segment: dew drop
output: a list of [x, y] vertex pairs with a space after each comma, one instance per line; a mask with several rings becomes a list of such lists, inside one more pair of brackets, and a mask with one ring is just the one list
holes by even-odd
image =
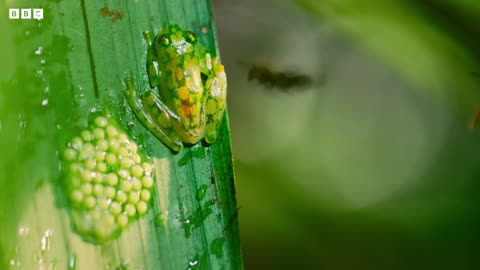
[[85, 94], [84, 91], [84, 89], [80, 86], [76, 86], [75, 89], [75, 96], [81, 98], [83, 98]]
[[43, 51], [43, 47], [39, 46], [41, 47], [37, 47], [39, 48], [35, 51], [35, 55], [41, 55]]
[[199, 202], [200, 201], [205, 197], [208, 186], [206, 185], [202, 185], [202, 187], [201, 185], [197, 191], [196, 198]]
[[69, 257], [68, 263], [67, 270], [76, 270], [77, 266], [77, 259], [76, 255], [72, 254]]
[[33, 259], [35, 263], [40, 264], [38, 265], [43, 264], [46, 253], [44, 250], [38, 250], [35, 254]]
[[20, 260], [16, 260], [12, 258], [9, 262], [9, 264], [11, 267], [12, 268], [16, 268], [20, 269]]
[[26, 128], [27, 124], [27, 121], [26, 120], [23, 120], [19, 121], [19, 127], [22, 128]]
[[22, 237], [24, 236], [28, 236], [29, 232], [29, 228], [25, 226], [21, 225], [18, 230], [18, 235]]
[[49, 103], [48, 99], [43, 99], [41, 104], [43, 105], [41, 106], [45, 106], [48, 105], [48, 101]]
[[37, 70], [36, 73], [36, 77], [40, 79], [42, 79], [44, 77], [43, 72], [42, 70]]
[[210, 245], [210, 251], [218, 258], [224, 257], [223, 256], [223, 246], [225, 242], [225, 238], [224, 237], [220, 237], [213, 240]]
[[50, 248], [50, 241], [53, 234], [53, 230], [51, 229], [47, 229], [42, 237], [41, 242], [41, 250], [48, 251]]

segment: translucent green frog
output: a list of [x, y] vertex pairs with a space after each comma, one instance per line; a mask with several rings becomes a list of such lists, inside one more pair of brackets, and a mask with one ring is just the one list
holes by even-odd
[[218, 135], [218, 128], [223, 118], [226, 102], [227, 83], [224, 68], [217, 58], [212, 58], [203, 46], [197, 43], [195, 34], [185, 30], [174, 24], [166, 26], [153, 40], [149, 32], [145, 32], [144, 36], [148, 44], [147, 69], [151, 88], [159, 87], [159, 98], [152, 91], [148, 91], [140, 98], [136, 96], [138, 92], [134, 87], [130, 78], [125, 78], [127, 89], [125, 93], [128, 102], [135, 114], [142, 123], [148, 129], [167, 146], [175, 151], [181, 151], [183, 143], [194, 144], [204, 138], [207, 143], [214, 143]]

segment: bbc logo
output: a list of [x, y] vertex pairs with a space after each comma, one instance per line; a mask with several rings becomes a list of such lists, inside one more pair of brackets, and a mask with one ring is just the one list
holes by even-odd
[[43, 18], [43, 9], [15, 9], [11, 8], [13, 9], [9, 9], [9, 19], [31, 19], [42, 20]]

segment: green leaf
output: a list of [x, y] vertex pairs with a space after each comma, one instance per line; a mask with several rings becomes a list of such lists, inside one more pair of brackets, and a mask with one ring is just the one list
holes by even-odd
[[[2, 59], [0, 79], [0, 189], [0, 221], [0, 269], [35, 269], [39, 267], [65, 269], [243, 269], [240, 248], [229, 132], [227, 112], [221, 125], [219, 139], [213, 145], [199, 144], [186, 148], [177, 154], [171, 152], [137, 121], [122, 94], [125, 88], [123, 78], [127, 75], [132, 77], [136, 86], [143, 92], [149, 88], [146, 73], [146, 45], [141, 33], [147, 30], [157, 33], [166, 23], [175, 23], [195, 33], [200, 43], [212, 53], [218, 55], [210, 1], [187, 0], [175, 1], [162, 0], [130, 1], [41, 1], [29, 1], [0, 2], [1, 14], [8, 14], [7, 8], [44, 8], [44, 20], [8, 20], [1, 17], [0, 26], [5, 29], [1, 53]], [[72, 230], [68, 204], [64, 201], [63, 176], [59, 154], [69, 140], [87, 126], [91, 117], [99, 113], [110, 113], [125, 132], [135, 140], [140, 150], [154, 159], [156, 183], [152, 210], [131, 225], [115, 240], [99, 245], [88, 243]]]

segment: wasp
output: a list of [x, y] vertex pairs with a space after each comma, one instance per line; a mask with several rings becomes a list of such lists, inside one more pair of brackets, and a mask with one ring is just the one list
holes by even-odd
[[250, 66], [248, 72], [248, 81], [256, 81], [264, 86], [269, 89], [273, 89], [274, 88], [279, 90], [282, 92], [287, 92], [303, 90], [307, 87], [312, 85], [314, 81], [310, 76], [303, 74], [298, 73], [291, 71], [279, 71], [273, 70], [267, 65], [257, 63]]

